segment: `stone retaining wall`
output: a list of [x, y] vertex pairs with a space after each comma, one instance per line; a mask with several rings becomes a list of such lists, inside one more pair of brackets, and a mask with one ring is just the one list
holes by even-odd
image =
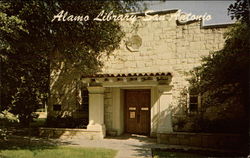
[[217, 149], [221, 149], [244, 150], [247, 146], [247, 140], [244, 136], [244, 135], [239, 134], [235, 134], [215, 133], [191, 133], [179, 132], [175, 132], [173, 133], [158, 133], [157, 136], [157, 142], [160, 143], [171, 145], [177, 145], [188, 146], [199, 147]]
[[99, 139], [103, 139], [102, 137], [102, 133], [99, 131], [92, 131], [85, 129], [77, 129], [59, 128], [39, 128], [39, 136], [43, 137], [52, 138], [68, 139], [75, 138], [94, 140]]

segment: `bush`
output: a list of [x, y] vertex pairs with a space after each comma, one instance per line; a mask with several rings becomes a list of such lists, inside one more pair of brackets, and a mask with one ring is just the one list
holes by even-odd
[[174, 124], [173, 124], [175, 133], [176, 132], [184, 132], [213, 133], [245, 133], [245, 130], [246, 132], [248, 128], [247, 124], [247, 120], [243, 118], [237, 118], [239, 119], [234, 118], [220, 117], [212, 120], [208, 118], [204, 117], [200, 114], [195, 114], [197, 115], [186, 115], [186, 117], [183, 117], [175, 118]]
[[9, 134], [8, 131], [7, 127], [8, 127], [12, 124], [16, 122], [19, 122], [18, 117], [9, 112], [10, 111], [5, 110], [1, 112], [0, 113], [0, 125], [1, 123], [0, 130], [0, 139], [7, 140]]
[[46, 125], [47, 127], [64, 128], [86, 128], [88, 123], [88, 119], [82, 118], [65, 117], [65, 118], [48, 117], [46, 121]]

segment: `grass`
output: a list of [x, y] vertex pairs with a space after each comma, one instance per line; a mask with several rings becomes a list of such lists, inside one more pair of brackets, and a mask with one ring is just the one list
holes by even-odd
[[46, 147], [43, 146], [39, 147], [23, 149], [14, 149], [0, 150], [0, 158], [112, 158], [116, 156], [117, 151], [111, 149], [93, 148], [70, 147], [63, 146], [49, 147], [51, 146]]

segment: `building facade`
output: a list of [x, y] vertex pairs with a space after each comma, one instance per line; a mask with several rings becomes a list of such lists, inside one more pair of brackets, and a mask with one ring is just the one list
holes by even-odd
[[48, 116], [58, 116], [63, 117], [70, 116], [76, 118], [88, 118], [87, 131], [98, 131], [102, 139], [106, 134], [119, 135], [126, 133], [131, 133], [155, 136], [159, 133], [163, 133], [174, 132], [173, 122], [175, 117], [183, 114], [184, 109], [191, 111], [198, 110], [200, 101], [198, 97], [197, 98], [187, 95], [187, 101], [184, 105], [180, 103], [181, 95], [182, 91], [188, 87], [188, 83], [186, 79], [189, 77], [187, 73], [195, 67], [201, 65], [201, 58], [223, 48], [225, 40], [223, 35], [230, 25], [219, 25], [203, 26], [200, 20], [189, 21], [182, 23], [174, 18], [179, 10], [164, 11], [151, 13], [151, 16], [158, 16], [162, 20], [147, 20], [148, 17], [143, 14], [138, 14], [138, 19], [132, 24], [129, 22], [121, 22], [122, 28], [126, 34], [120, 45], [120, 48], [116, 50], [109, 56], [102, 56], [102, 60], [104, 64], [101, 72], [95, 75], [89, 76], [84, 76], [79, 69], [71, 69], [71, 63], [65, 62], [55, 62], [52, 66], [50, 87], [51, 91], [48, 110]]

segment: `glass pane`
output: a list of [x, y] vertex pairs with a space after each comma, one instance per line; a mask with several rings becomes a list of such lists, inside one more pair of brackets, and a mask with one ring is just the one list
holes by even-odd
[[80, 109], [83, 111], [88, 112], [89, 104], [89, 93], [87, 89], [86, 88], [82, 90], [82, 104]]
[[190, 111], [197, 111], [198, 109], [198, 104], [190, 104], [189, 109], [190, 107]]

